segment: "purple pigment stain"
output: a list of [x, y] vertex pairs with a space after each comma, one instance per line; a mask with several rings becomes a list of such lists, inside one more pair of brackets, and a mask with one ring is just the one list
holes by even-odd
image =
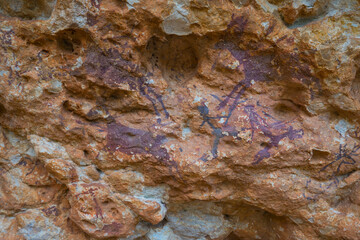
[[[258, 50], [243, 50], [238, 47], [236, 43], [244, 33], [246, 27], [248, 23], [246, 16], [234, 17], [234, 14], [231, 21], [228, 25], [228, 32], [230, 29], [234, 30], [232, 34], [227, 35], [226, 39], [215, 44], [215, 49], [220, 50], [228, 50], [244, 69], [245, 78], [236, 85], [234, 87], [230, 93], [221, 101], [218, 107], [218, 110], [222, 109], [229, 105], [229, 110], [225, 125], [227, 125], [232, 114], [238, 105], [241, 98], [252, 85], [258, 82], [270, 82], [276, 79], [291, 79], [293, 78], [298, 80], [309, 87], [313, 98], [314, 92], [310, 86], [315, 84], [315, 87], [320, 93], [321, 89], [320, 80], [312, 75], [309, 65], [302, 63], [304, 62], [298, 53], [284, 53], [277, 56], [271, 52], [263, 51], [260, 56], [256, 51]], [[279, 69], [279, 73], [273, 63], [273, 61], [283, 59], [283, 61], [287, 63], [287, 67]], [[266, 35], [270, 34], [274, 29], [276, 23], [272, 23], [267, 30]]]
[[[242, 98], [248, 89], [257, 82], [271, 82], [277, 79], [283, 79], [283, 76], [297, 79], [304, 84], [308, 86], [314, 84], [320, 90], [321, 88], [319, 80], [313, 76], [309, 66], [303, 63], [299, 55], [295, 53], [288, 54], [280, 57], [289, 61], [289, 67], [285, 69], [279, 69], [273, 64], [278, 57], [274, 52], [264, 51], [260, 54], [255, 50], [241, 50], [236, 43], [244, 32], [248, 23], [248, 19], [244, 16], [234, 17], [233, 14], [232, 19], [227, 28], [233, 32], [227, 35], [226, 39], [215, 44], [215, 49], [220, 50], [228, 50], [231, 54], [239, 63], [239, 68], [243, 66], [244, 79], [234, 86], [230, 93], [222, 98], [216, 97], [220, 102], [217, 107], [217, 110], [228, 109], [226, 115], [222, 116], [211, 117], [207, 106], [200, 106], [198, 110], [203, 119], [202, 127], [205, 123], [209, 125], [213, 131], [212, 133], [215, 138], [211, 152], [215, 159], [218, 156], [217, 151], [220, 139], [224, 137], [222, 130], [226, 128], [235, 129], [234, 127], [228, 125], [232, 115], [240, 103], [245, 102]], [[304, 133], [303, 129], [295, 129], [287, 123], [277, 120], [264, 111], [265, 115], [275, 120], [275, 123], [269, 124], [266, 119], [257, 113], [255, 106], [247, 104], [244, 108], [245, 113], [249, 118], [249, 122], [251, 126], [252, 136], [254, 136], [255, 130], [260, 130], [270, 141], [255, 155], [253, 164], [259, 164], [263, 159], [271, 157], [270, 150], [275, 147], [278, 147], [281, 140], [285, 138], [292, 140], [302, 138]], [[220, 127], [216, 127], [211, 123], [210, 119], [227, 119]], [[267, 30], [266, 35], [270, 34], [274, 30], [276, 23], [273, 22]], [[226, 135], [233, 136], [237, 136], [237, 131], [228, 131]], [[204, 161], [208, 155], [203, 155], [200, 159]], [[310, 92], [314, 92], [311, 87]]]
[[238, 49], [233, 42], [220, 42], [216, 44], [215, 49], [227, 49], [232, 54], [235, 59], [237, 59], [240, 65], [243, 65], [244, 69], [245, 79], [236, 84], [230, 93], [220, 102], [218, 106], [218, 110], [222, 109], [229, 105], [229, 110], [225, 124], [226, 126], [233, 112], [236, 108], [240, 102], [241, 98], [248, 89], [256, 82], [267, 82], [271, 81], [277, 77], [278, 75], [271, 62], [274, 58], [273, 54], [260, 55], [256, 56], [251, 56], [249, 51], [245, 51]]
[[16, 33], [12, 30], [0, 30], [0, 42], [1, 46], [5, 47], [6, 46], [10, 46], [12, 43], [12, 35], [13, 35]]
[[228, 29], [232, 28], [235, 32], [235, 33], [242, 34], [247, 26], [248, 20], [246, 16], [236, 16], [236, 18], [234, 14], [232, 16], [232, 20], [230, 22], [227, 27]]
[[338, 175], [341, 169], [342, 164], [343, 165], [354, 165], [357, 163], [357, 159], [360, 154], [359, 152], [360, 148], [360, 144], [354, 144], [352, 148], [348, 148], [346, 144], [340, 144], [339, 149], [337, 153], [335, 153], [335, 160], [334, 160], [326, 165], [322, 168], [320, 169], [319, 173], [323, 172], [324, 171], [329, 167], [333, 165], [338, 163], [336, 169], [332, 174], [329, 179], [331, 183], [322, 184], [321, 182], [319, 186], [318, 187], [322, 190], [318, 193], [312, 195], [306, 194], [306, 190], [310, 189], [309, 188], [309, 184], [312, 182], [311, 179], [307, 180], [303, 195], [302, 196], [308, 200], [314, 201], [318, 200], [319, 196], [320, 196], [325, 193], [332, 187], [333, 187], [337, 188], [340, 181]]
[[92, 6], [93, 6], [99, 9], [100, 7], [101, 1], [103, 0], [90, 0]]
[[111, 237], [112, 235], [116, 236], [116, 233], [117, 235], [119, 231], [120, 233], [124, 227], [124, 225], [120, 223], [114, 222], [110, 223], [112, 224], [105, 225], [103, 226], [102, 231], [104, 231], [110, 235]]
[[108, 124], [108, 128], [107, 143], [106, 147], [109, 151], [114, 152], [119, 151], [126, 154], [130, 155], [139, 154], [151, 154], [154, 158], [158, 160], [170, 168], [171, 172], [173, 170], [178, 171], [178, 167], [176, 162], [172, 160], [166, 149], [162, 147], [163, 142], [166, 141], [166, 137], [161, 135], [154, 136], [154, 134], [140, 129], [131, 128], [115, 122], [113, 122]]
[[95, 77], [103, 82], [107, 86], [114, 88], [120, 87], [124, 84], [128, 85], [131, 91], [137, 91], [144, 97], [150, 101], [155, 113], [157, 117], [157, 122], [161, 124], [161, 117], [163, 116], [167, 119], [169, 118], [169, 114], [165, 106], [161, 95], [152, 87], [148, 85], [148, 78], [153, 74], [149, 73], [142, 77], [144, 71], [138, 66], [133, 63], [122, 58], [121, 53], [115, 49], [110, 49], [106, 51], [102, 51], [98, 49], [92, 49], [88, 54], [84, 63], [87, 74]]
[[57, 206], [51, 206], [51, 207], [40, 210], [46, 214], [46, 216], [55, 215], [53, 216], [58, 216], [60, 215], [60, 211], [55, 207]]
[[[303, 137], [304, 132], [301, 128], [297, 130], [281, 121], [276, 122], [271, 124], [267, 123], [267, 120], [259, 115], [256, 111], [254, 105], [247, 105], [244, 110], [249, 118], [250, 123], [252, 132], [252, 137], [256, 129], [257, 129], [263, 132], [264, 135], [270, 140], [262, 150], [261, 150], [255, 155], [253, 165], [260, 163], [263, 159], [268, 158], [271, 156], [269, 151], [274, 147], [278, 147], [280, 141], [285, 138], [292, 140], [298, 139]], [[272, 132], [271, 130], [279, 131], [280, 130], [285, 132], [277, 134]]]
[[339, 164], [334, 174], [338, 174], [342, 165], [355, 165], [356, 161], [357, 162], [355, 158], [357, 158], [360, 154], [360, 153], [358, 153], [360, 149], [360, 145], [358, 144], [354, 144], [352, 148], [353, 149], [348, 149], [347, 146], [347, 144], [340, 144], [339, 147], [339, 152], [335, 154], [335, 160], [331, 162], [322, 168], [320, 171], [321, 172], [325, 170], [330, 166], [336, 163], [340, 163]]
[[75, 195], [78, 201], [81, 195], [89, 195], [91, 196], [95, 206], [94, 205], [95, 210], [96, 218], [100, 218], [102, 219], [104, 218], [102, 209], [95, 194], [98, 189], [100, 188], [96, 187], [96, 184], [80, 184], [85, 187], [93, 185], [95, 186], [89, 188], [88, 190]]

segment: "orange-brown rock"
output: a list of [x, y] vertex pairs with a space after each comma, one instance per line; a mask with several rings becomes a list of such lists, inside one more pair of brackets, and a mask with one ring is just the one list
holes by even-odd
[[50, 159], [46, 161], [45, 166], [46, 170], [51, 174], [58, 180], [63, 183], [68, 184], [66, 183], [76, 182], [80, 180], [79, 178], [79, 174], [76, 170], [76, 168], [72, 162], [60, 159]]
[[128, 208], [120, 201], [117, 201], [116, 198], [112, 197], [108, 187], [106, 185], [96, 182], [91, 183], [77, 183], [69, 184], [70, 197], [69, 199], [71, 207], [69, 217], [85, 232], [90, 235], [98, 238], [121, 237], [125, 237], [132, 234], [137, 222], [135, 218]]
[[145, 199], [138, 198], [126, 195], [121, 194], [117, 194], [118, 198], [133, 211], [139, 216], [146, 221], [151, 223], [155, 225], [159, 223], [164, 219], [166, 211], [159, 202], [153, 200]]
[[282, 240], [360, 239], [360, 0], [116, 0], [0, 0], [0, 239], [133, 240], [137, 239], [160, 240], [218, 240], [245, 239]]

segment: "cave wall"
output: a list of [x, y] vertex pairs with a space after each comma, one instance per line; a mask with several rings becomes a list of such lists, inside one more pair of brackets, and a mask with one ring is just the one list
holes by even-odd
[[26, 1], [0, 0], [0, 239], [10, 240], [85, 239], [212, 240], [341, 239], [360, 240], [360, 10], [358, 0], [132, 0], [38, 0]]

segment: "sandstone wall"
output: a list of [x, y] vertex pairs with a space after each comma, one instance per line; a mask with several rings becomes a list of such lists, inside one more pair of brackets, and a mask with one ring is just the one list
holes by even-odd
[[0, 240], [84, 240], [88, 239], [207, 240], [261, 239], [265, 240], [360, 239], [360, 1], [353, 0], [63, 0], [0, 0]]

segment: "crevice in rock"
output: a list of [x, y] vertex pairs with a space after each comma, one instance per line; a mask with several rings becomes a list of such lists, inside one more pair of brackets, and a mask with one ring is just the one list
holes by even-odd
[[293, 29], [305, 26], [314, 22], [319, 21], [327, 16], [327, 11], [324, 12], [318, 15], [306, 17], [301, 17], [297, 19], [297, 20], [290, 24], [286, 22], [284, 22], [286, 26], [290, 29]]
[[25, 20], [45, 20], [50, 18], [57, 0], [15, 0], [17, 1], [11, 0], [0, 0], [0, 16], [3, 15], [7, 17], [16, 17]]
[[276, 15], [279, 15], [282, 20], [287, 27], [291, 29], [302, 27], [309, 24], [320, 20], [325, 17], [329, 12], [329, 5], [326, 5], [326, 1], [315, 1], [311, 2], [305, 1], [286, 1], [272, 0], [268, 0], [269, 4], [272, 4], [273, 7], [277, 8]]
[[72, 43], [69, 39], [65, 38], [58, 38], [57, 41], [59, 48], [60, 48], [65, 51], [73, 52], [74, 51], [74, 47]]
[[232, 233], [223, 240], [243, 240], [244, 238], [239, 237], [233, 233]]
[[354, 98], [359, 101], [360, 101], [360, 68], [358, 68], [356, 72], [354, 80], [352, 81], [351, 88], [350, 92], [353, 97]]
[[3, 104], [0, 103], [0, 116], [6, 113], [6, 109]]

